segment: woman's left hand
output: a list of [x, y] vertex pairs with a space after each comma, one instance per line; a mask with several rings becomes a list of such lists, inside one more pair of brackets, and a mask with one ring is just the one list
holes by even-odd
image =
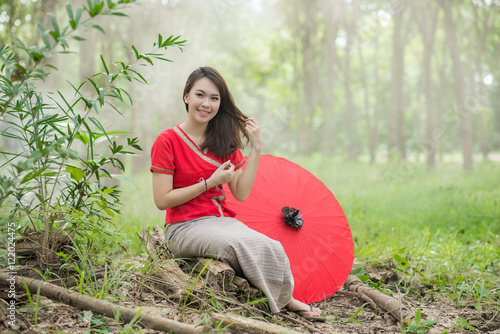
[[259, 152], [261, 151], [262, 143], [261, 136], [260, 127], [257, 121], [253, 118], [248, 118], [246, 121], [245, 127], [245, 131], [247, 135], [251, 145], [252, 149], [258, 150]]

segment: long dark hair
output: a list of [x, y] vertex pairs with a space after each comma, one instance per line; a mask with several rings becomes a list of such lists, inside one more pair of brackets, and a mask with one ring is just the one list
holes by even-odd
[[[207, 149], [217, 156], [226, 157], [230, 156], [237, 148], [242, 149], [244, 146], [242, 142], [242, 135], [248, 139], [244, 131], [245, 121], [248, 117], [236, 105], [225, 81], [218, 71], [210, 67], [199, 67], [190, 74], [186, 82], [183, 94], [183, 97], [189, 93], [195, 83], [202, 78], [208, 78], [217, 86], [220, 96], [220, 104], [218, 112], [214, 118], [210, 120], [205, 131], [205, 140], [200, 148], [202, 150]], [[188, 111], [188, 105], [186, 104], [186, 111]]]

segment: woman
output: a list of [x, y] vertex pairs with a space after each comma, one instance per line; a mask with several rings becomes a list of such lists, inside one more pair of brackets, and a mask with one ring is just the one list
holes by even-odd
[[[293, 280], [288, 259], [280, 243], [249, 228], [235, 219], [236, 213], [226, 206], [222, 185], [227, 183], [236, 200], [245, 201], [255, 180], [262, 144], [259, 124], [255, 119], [249, 118], [237, 108], [223, 78], [214, 68], [200, 67], [191, 73], [187, 80], [183, 95], [187, 116], [184, 122], [161, 133], [156, 140], [151, 150], [153, 181], [153, 195], [156, 206], [161, 210], [166, 210], [166, 238], [175, 257], [211, 257], [228, 263], [238, 276], [243, 276], [267, 296], [272, 313], [278, 312], [284, 307], [304, 317], [320, 317], [320, 310], [292, 298]], [[242, 152], [242, 135], [250, 143], [251, 149], [244, 169]]]

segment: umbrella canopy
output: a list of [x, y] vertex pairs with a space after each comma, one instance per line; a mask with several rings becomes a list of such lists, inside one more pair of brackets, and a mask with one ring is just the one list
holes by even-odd
[[295, 283], [293, 298], [306, 303], [318, 302], [332, 295], [344, 284], [352, 268], [354, 253], [352, 235], [345, 215], [340, 205], [332, 193], [323, 183], [307, 170], [283, 158], [263, 154], [260, 158], [256, 179], [248, 199], [243, 202], [236, 200], [232, 195], [228, 186], [224, 185], [228, 206], [238, 214], [236, 218], [251, 228], [281, 242], [289, 259]]

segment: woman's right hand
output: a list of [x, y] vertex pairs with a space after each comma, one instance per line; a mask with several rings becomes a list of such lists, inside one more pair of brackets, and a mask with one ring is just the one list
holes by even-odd
[[232, 164], [230, 160], [228, 160], [221, 165], [212, 175], [207, 181], [209, 188], [211, 188], [218, 185], [223, 184], [229, 183], [233, 177], [234, 173], [235, 166]]

